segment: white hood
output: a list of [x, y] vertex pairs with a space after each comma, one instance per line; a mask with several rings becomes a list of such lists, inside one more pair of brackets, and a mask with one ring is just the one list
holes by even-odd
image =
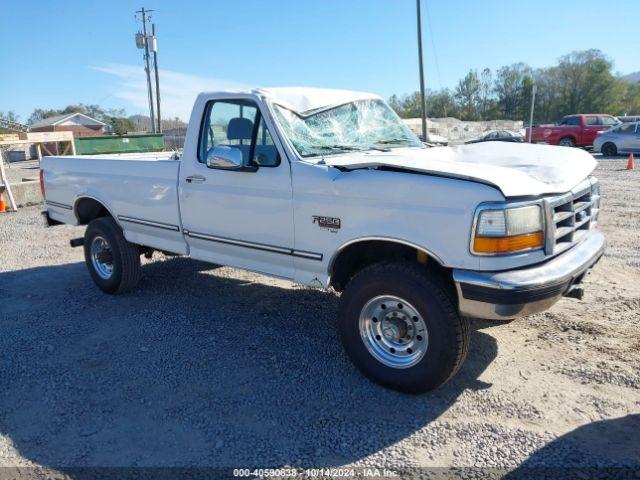
[[372, 151], [351, 153], [324, 157], [325, 163], [336, 167], [353, 168], [379, 167], [384, 166], [457, 178], [469, 179], [492, 185], [500, 189], [505, 197], [514, 197], [561, 193], [569, 191], [588, 176], [595, 168], [597, 163], [593, 156], [581, 149], [556, 146], [499, 142], [487, 142], [453, 147], [436, 147], [423, 149], [413, 148], [399, 148], [386, 152]]

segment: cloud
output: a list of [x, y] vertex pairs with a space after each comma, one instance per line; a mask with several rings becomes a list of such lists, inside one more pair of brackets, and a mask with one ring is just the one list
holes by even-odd
[[[232, 90], [247, 88], [246, 86], [238, 82], [187, 74], [168, 70], [160, 69], [160, 80], [161, 112], [163, 118], [173, 118], [177, 116], [184, 120], [188, 120], [194, 101], [198, 93], [205, 91]], [[137, 113], [148, 114], [148, 105], [146, 79], [143, 67], [121, 64], [108, 64], [101, 66], [93, 66], [92, 69], [112, 76], [118, 79], [114, 96], [130, 103]]]

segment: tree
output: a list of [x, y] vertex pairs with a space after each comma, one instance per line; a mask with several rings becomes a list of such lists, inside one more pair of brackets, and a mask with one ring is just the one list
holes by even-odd
[[108, 123], [110, 127], [112, 133], [119, 135], [123, 135], [136, 130], [136, 126], [134, 122], [128, 118], [124, 117], [111, 117]]
[[481, 72], [480, 79], [479, 107], [480, 119], [485, 120], [492, 118], [496, 118], [498, 114], [496, 101], [493, 97], [493, 74], [489, 68], [486, 68]]
[[18, 122], [19, 120], [19, 115], [17, 115], [14, 111], [10, 110], [6, 112], [0, 110], [0, 118], [13, 122]]
[[475, 70], [470, 70], [467, 74], [458, 84], [455, 91], [455, 96], [462, 110], [462, 120], [476, 120], [478, 116], [478, 106], [480, 101], [481, 83], [477, 73]]
[[402, 116], [403, 109], [402, 102], [398, 96], [394, 94], [389, 98], [388, 102], [390, 107], [400, 116]]
[[50, 109], [46, 109], [36, 108], [32, 113], [27, 120], [27, 123], [30, 125], [37, 123], [47, 118], [61, 114], [61, 110]]
[[430, 117], [434, 118], [451, 117], [455, 117], [459, 115], [459, 110], [454, 97], [450, 90], [446, 89], [435, 92], [429, 91], [426, 97], [427, 110]]
[[[530, 112], [532, 88], [535, 83], [537, 90], [534, 123], [555, 121], [568, 114], [581, 113], [640, 114], [640, 82], [633, 83], [613, 74], [613, 63], [599, 49], [568, 53], [559, 58], [557, 65], [534, 70], [522, 62], [502, 67], [493, 74], [489, 69], [483, 69], [480, 75], [473, 69], [459, 82], [453, 94], [447, 90], [427, 92], [426, 101], [429, 117], [453, 116], [466, 120], [506, 119], [528, 121]], [[395, 94], [392, 98], [393, 105], [402, 117], [420, 117], [418, 92], [399, 98]]]
[[518, 120], [525, 120], [527, 108], [524, 103], [527, 95], [526, 90], [527, 86], [531, 89], [531, 69], [523, 63], [517, 63], [509, 66], [501, 67], [497, 72], [496, 79], [494, 85], [494, 91], [497, 97], [497, 104], [502, 117], [507, 119]]
[[614, 113], [617, 115], [631, 115], [640, 113], [640, 83], [630, 84], [621, 79], [617, 79], [620, 84], [620, 87], [623, 91], [620, 103], [616, 108]]

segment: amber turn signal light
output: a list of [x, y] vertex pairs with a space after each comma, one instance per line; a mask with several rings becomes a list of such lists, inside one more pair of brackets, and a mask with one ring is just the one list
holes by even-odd
[[530, 249], [542, 247], [544, 243], [544, 239], [543, 232], [539, 231], [534, 233], [507, 237], [475, 237], [474, 242], [474, 252], [487, 254], [510, 253]]

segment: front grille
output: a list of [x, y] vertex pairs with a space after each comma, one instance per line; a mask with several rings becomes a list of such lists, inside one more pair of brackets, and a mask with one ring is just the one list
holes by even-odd
[[547, 254], [557, 254], [562, 252], [581, 241], [596, 224], [600, 205], [600, 193], [599, 184], [595, 178], [589, 178], [569, 193], [564, 195], [547, 200], [548, 224], [550, 228], [548, 229]]

